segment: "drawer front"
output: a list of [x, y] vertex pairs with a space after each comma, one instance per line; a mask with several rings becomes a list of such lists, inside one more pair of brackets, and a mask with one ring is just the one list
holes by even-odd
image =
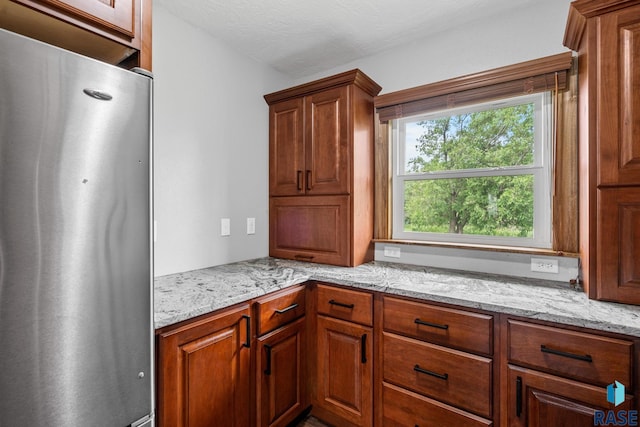
[[358, 323], [372, 327], [372, 309], [373, 295], [368, 293], [322, 285], [317, 285], [317, 307], [318, 313], [337, 318]]
[[383, 376], [385, 381], [398, 385], [432, 398], [487, 418], [491, 418], [492, 408], [491, 402], [492, 390], [492, 363], [490, 359], [388, 333], [383, 333]]
[[606, 386], [616, 380], [632, 388], [632, 370], [633, 342], [603, 337], [597, 335], [538, 325], [508, 319], [508, 357], [510, 363], [534, 368], [602, 386]]
[[258, 320], [257, 331], [258, 336], [263, 335], [300, 317], [305, 314], [305, 287], [295, 287], [266, 297], [259, 300], [255, 303], [256, 316]]
[[408, 301], [390, 297], [384, 297], [384, 315], [383, 326], [386, 331], [392, 332], [445, 346], [488, 355], [493, 354], [493, 317], [491, 316], [436, 306], [424, 303]]
[[493, 426], [492, 422], [461, 410], [387, 383], [383, 383], [383, 423], [385, 427], [428, 426], [471, 427], [478, 427]]

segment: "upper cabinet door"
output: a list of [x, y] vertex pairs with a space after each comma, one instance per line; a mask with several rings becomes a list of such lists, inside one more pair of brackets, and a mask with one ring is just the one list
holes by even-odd
[[18, 2], [41, 9], [38, 4], [61, 11], [65, 15], [87, 22], [90, 22], [95, 25], [104, 28], [109, 31], [117, 33], [129, 39], [133, 39], [135, 35], [135, 21], [136, 5], [140, 1], [132, 0], [22, 0], [17, 0]]
[[640, 119], [640, 99], [636, 90], [640, 85], [640, 5], [599, 16], [593, 23], [599, 39], [597, 46], [599, 77], [597, 84], [598, 96], [598, 142], [600, 163], [598, 169], [598, 185], [615, 185], [640, 184]]
[[305, 193], [305, 170], [304, 125], [304, 106], [303, 97], [280, 102], [270, 106], [270, 195], [275, 196], [297, 195]]
[[311, 195], [320, 194], [327, 195], [350, 194], [350, 142], [348, 102], [349, 87], [339, 87], [310, 95], [305, 98], [306, 134], [306, 159], [305, 182], [307, 194]]

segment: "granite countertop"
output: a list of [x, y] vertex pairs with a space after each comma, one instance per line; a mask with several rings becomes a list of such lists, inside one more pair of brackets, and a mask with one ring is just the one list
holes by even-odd
[[353, 268], [332, 266], [271, 258], [257, 259], [159, 277], [155, 278], [155, 327], [159, 328], [201, 315], [312, 279], [358, 288], [433, 301], [526, 317], [640, 337], [640, 307], [636, 306], [589, 300], [584, 293], [565, 283], [512, 277], [482, 273], [473, 273], [375, 261]]

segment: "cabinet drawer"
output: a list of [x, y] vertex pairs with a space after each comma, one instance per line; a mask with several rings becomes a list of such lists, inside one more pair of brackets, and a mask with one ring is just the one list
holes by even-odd
[[492, 422], [474, 415], [390, 384], [383, 383], [383, 423], [385, 427], [426, 426], [435, 425], [453, 427], [472, 427], [493, 426]]
[[605, 386], [616, 380], [623, 383], [628, 387], [632, 387], [632, 364], [633, 346], [632, 342], [585, 333], [509, 320], [508, 325], [508, 362], [542, 370], [583, 381]]
[[383, 326], [385, 330], [431, 342], [468, 351], [491, 355], [493, 347], [493, 320], [492, 316], [435, 306], [430, 304], [407, 301], [395, 298], [384, 297], [384, 315]]
[[372, 304], [373, 298], [372, 294], [351, 290], [322, 285], [317, 285], [317, 307], [318, 313], [341, 319], [363, 324], [368, 326], [372, 326]]
[[404, 387], [427, 396], [472, 412], [490, 419], [492, 410], [491, 400], [492, 390], [492, 363], [490, 359], [384, 332], [383, 337], [383, 376], [385, 381]]
[[255, 306], [257, 322], [257, 335], [261, 336], [300, 317], [305, 314], [305, 287], [296, 287], [291, 289], [287, 289], [256, 301]]

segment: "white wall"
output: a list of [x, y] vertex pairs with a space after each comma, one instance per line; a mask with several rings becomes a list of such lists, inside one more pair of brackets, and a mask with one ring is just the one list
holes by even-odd
[[476, 21], [459, 27], [452, 23], [451, 30], [434, 35], [426, 39], [409, 43], [405, 46], [354, 61], [321, 73], [298, 79], [296, 84], [355, 68], [359, 68], [383, 87], [382, 94], [513, 64], [568, 51], [562, 44], [570, 0], [541, 0], [531, 7], [509, 12], [488, 19]]
[[[198, 29], [168, 13], [160, 5], [154, 6], [153, 70], [154, 74], [155, 216], [157, 223], [157, 239], [155, 247], [155, 272], [157, 276], [268, 255], [268, 107], [261, 95], [290, 86], [293, 82], [283, 75], [242, 55]], [[231, 219], [231, 237], [220, 237], [220, 220], [223, 216]], [[256, 217], [256, 235], [246, 235], [246, 217]]]
[[[268, 108], [261, 95], [280, 89], [358, 67], [379, 83], [385, 93], [563, 52], [562, 40], [570, 0], [540, 0], [534, 7], [471, 23], [408, 45], [346, 64], [321, 73], [294, 80], [235, 52], [228, 46], [170, 14], [159, 5], [154, 6], [153, 64], [155, 79], [155, 215], [158, 225], [155, 259], [155, 274], [161, 275], [268, 255]], [[219, 237], [220, 217], [232, 218], [231, 237]], [[246, 236], [245, 217], [255, 217], [257, 233], [253, 236]], [[413, 251], [404, 251], [402, 262], [424, 262], [415, 258], [403, 259]], [[378, 247], [375, 258], [383, 258]]]

